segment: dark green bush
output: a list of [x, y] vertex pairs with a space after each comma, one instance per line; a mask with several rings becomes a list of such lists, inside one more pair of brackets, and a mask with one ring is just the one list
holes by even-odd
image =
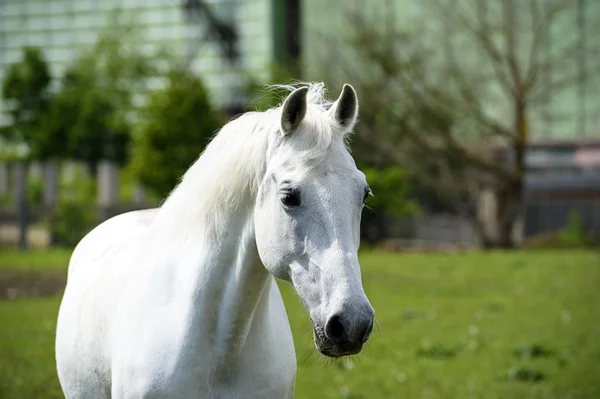
[[9, 206], [12, 204], [13, 200], [13, 196], [11, 192], [6, 192], [8, 193], [0, 194], [0, 207]]
[[36, 136], [42, 124], [41, 119], [49, 104], [51, 76], [48, 64], [42, 50], [36, 47], [23, 47], [22, 52], [22, 58], [19, 62], [9, 65], [6, 71], [4, 79], [0, 84], [0, 94], [5, 101], [12, 103], [12, 106], [7, 109], [11, 124], [0, 130], [0, 137], [8, 141], [27, 143], [34, 155], [46, 155], [37, 143]]
[[221, 126], [221, 120], [210, 102], [208, 92], [201, 80], [189, 73], [181, 71], [173, 71], [168, 75], [167, 86], [150, 94], [147, 105], [141, 110], [142, 119], [134, 138], [132, 168], [139, 181], [155, 195], [163, 197], [173, 189], [183, 174], [198, 157], [212, 137]]
[[589, 244], [589, 240], [583, 224], [583, 220], [580, 212], [574, 209], [569, 212], [569, 214], [566, 228], [561, 233], [559, 236], [560, 242], [564, 247], [585, 247]]
[[28, 186], [27, 191], [28, 201], [30, 205], [38, 205], [42, 204], [43, 200], [43, 195], [44, 187], [43, 182], [39, 179], [30, 179], [27, 184]]
[[569, 213], [567, 222], [565, 227], [559, 230], [549, 231], [527, 239], [522, 243], [521, 247], [525, 249], [548, 249], [546, 248], [561, 249], [588, 248], [596, 248], [600, 247], [600, 235], [596, 232], [586, 231], [581, 213], [576, 209], [572, 209]]
[[96, 207], [96, 185], [94, 181], [90, 179], [77, 179], [71, 183], [65, 184], [61, 187], [61, 196], [55, 210], [49, 220], [49, 228], [53, 245], [64, 247], [73, 247], [90, 231], [94, 228], [97, 223]]
[[376, 213], [397, 217], [410, 215], [416, 211], [416, 205], [411, 198], [412, 190], [408, 174], [405, 169], [398, 167], [389, 167], [385, 168], [368, 168], [363, 170], [367, 178], [367, 181], [374, 195], [367, 199], [366, 205]]

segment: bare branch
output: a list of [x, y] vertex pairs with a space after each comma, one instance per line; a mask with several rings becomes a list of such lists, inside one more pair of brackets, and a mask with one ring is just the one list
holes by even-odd
[[539, 59], [539, 51], [541, 45], [548, 35], [549, 25], [545, 23], [546, 19], [544, 17], [543, 22], [540, 21], [541, 17], [541, 12], [539, 4], [539, 0], [529, 0], [531, 19], [531, 25], [533, 30], [532, 35], [532, 43], [530, 48], [527, 72], [525, 74], [525, 79], [524, 90], [527, 91], [530, 86], [528, 84], [532, 69], [537, 63]]
[[[544, 17], [538, 24], [533, 26], [534, 29], [532, 43], [529, 56], [529, 64], [524, 83], [524, 93], [527, 94], [539, 82], [541, 77], [551, 72], [552, 69], [561, 69], [559, 63], [571, 61], [576, 55], [579, 50], [576, 37], [572, 42], [567, 45], [563, 46], [558, 55], [554, 56], [549, 60], [539, 61], [540, 48], [542, 44], [548, 37], [550, 28], [564, 12], [575, 4], [575, 0], [561, 0], [563, 1], [550, 2], [550, 7], [545, 13]], [[540, 0], [529, 0], [534, 3]]]
[[515, 89], [516, 94], [522, 92], [522, 84], [521, 73], [518, 64], [518, 57], [515, 42], [515, 35], [518, 25], [516, 22], [515, 7], [514, 0], [505, 0], [502, 2], [503, 16], [502, 32], [505, 38], [506, 44], [506, 53], [504, 57], [506, 59]]
[[510, 181], [514, 180], [517, 176], [508, 170], [502, 165], [493, 160], [489, 160], [479, 154], [474, 154], [456, 141], [456, 138], [451, 135], [450, 132], [438, 131], [443, 140], [432, 140], [418, 131], [405, 133], [409, 135], [412, 142], [424, 151], [439, 157], [452, 158], [459, 158], [463, 164], [467, 165], [468, 168], [475, 168], [490, 173], [499, 178]]
[[[446, 90], [440, 90], [433, 87], [427, 87], [420, 90], [416, 90], [410, 86], [412, 81], [411, 77], [404, 74], [397, 75], [400, 79], [399, 81], [411, 95], [416, 100], [422, 103], [429, 104], [433, 108], [438, 107], [456, 114], [457, 113], [465, 117], [472, 118], [490, 130], [494, 134], [511, 140], [515, 138], [514, 132], [498, 123], [488, 116], [477, 99], [471, 102], [467, 101], [462, 101], [449, 97]], [[469, 97], [469, 93], [463, 93], [464, 99]]]
[[465, 30], [470, 33], [475, 40], [475, 42], [487, 56], [496, 78], [500, 85], [508, 94], [513, 94], [515, 87], [514, 82], [511, 81], [504, 67], [503, 55], [492, 39], [492, 30], [487, 20], [486, 13], [486, 0], [478, 0], [477, 7], [477, 15], [478, 23], [475, 24], [463, 15], [457, 16]]
[[[580, 71], [574, 69], [574, 70], [559, 77], [554, 79], [548, 84], [538, 90], [533, 92], [529, 98], [529, 102], [532, 104], [538, 103], [546, 101], [549, 96], [554, 95], [558, 92], [575, 87], [580, 82]], [[586, 69], [588, 76], [600, 76], [600, 60], [598, 60], [595, 65], [588, 66]]]
[[[415, 157], [422, 152], [418, 147], [404, 146], [403, 149], [399, 149], [395, 150], [395, 159], [398, 164], [409, 165], [410, 171], [420, 182], [429, 187], [441, 198], [448, 200], [453, 206], [457, 206], [468, 193], [465, 185], [460, 183], [466, 181], [454, 172], [453, 168], [449, 167], [446, 159], [438, 157], [427, 157], [426, 163], [421, 159], [415, 162]], [[431, 168], [435, 168], [439, 173], [432, 173]]]

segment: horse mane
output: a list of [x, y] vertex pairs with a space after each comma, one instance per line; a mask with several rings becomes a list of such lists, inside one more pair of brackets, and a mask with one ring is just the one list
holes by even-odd
[[[282, 103], [265, 111], [255, 111], [247, 112], [229, 121], [218, 131], [197, 159], [185, 173], [179, 183], [161, 205], [155, 223], [172, 225], [174, 220], [178, 229], [183, 229], [185, 223], [196, 229], [199, 224], [203, 224], [205, 228], [218, 228], [226, 223], [225, 216], [253, 203], [265, 172], [268, 141], [269, 135], [275, 129], [279, 131]], [[285, 140], [283, 147], [292, 152], [291, 156], [303, 156], [307, 161], [323, 159], [334, 141], [345, 142], [345, 135], [327, 112], [333, 103], [325, 98], [325, 87], [323, 83], [307, 83], [299, 82], [292, 85], [275, 85], [270, 88], [278, 88], [290, 92], [300, 86], [308, 86], [307, 99], [307, 112], [298, 131]]]

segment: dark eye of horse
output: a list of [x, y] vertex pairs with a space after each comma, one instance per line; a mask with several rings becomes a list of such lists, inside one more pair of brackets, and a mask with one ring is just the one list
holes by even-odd
[[367, 188], [366, 186], [364, 194], [363, 202], [367, 202], [366, 201], [368, 197], [371, 193], [371, 190], [368, 186]]
[[290, 207], [299, 206], [300, 204], [300, 196], [298, 192], [293, 191], [291, 192], [287, 192], [280, 194], [280, 198], [283, 204]]

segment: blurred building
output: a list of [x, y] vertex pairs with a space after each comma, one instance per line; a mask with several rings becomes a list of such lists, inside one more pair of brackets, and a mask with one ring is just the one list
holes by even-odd
[[[500, 121], [513, 120], [513, 103], [503, 98], [499, 101], [505, 88], [499, 87], [489, 61], [490, 55], [477, 50], [465, 21], [477, 26], [488, 23], [498, 29], [499, 19], [511, 15], [509, 28], [514, 40], [519, 66], [527, 67], [534, 59], [543, 70], [536, 78], [543, 89], [534, 108], [530, 105], [527, 124], [530, 142], [526, 155], [525, 199], [522, 235], [526, 237], [565, 227], [573, 210], [582, 216], [584, 227], [600, 234], [600, 95], [600, 34], [600, 0], [575, 0], [564, 2], [545, 0], [526, 2], [515, 0], [496, 1], [451, 0], [445, 1], [411, 0], [373, 0], [344, 2], [305, 0], [302, 5], [308, 10], [304, 13], [303, 59], [311, 77], [317, 75], [324, 64], [338, 64], [340, 73], [348, 71], [358, 77], [371, 66], [361, 62], [361, 55], [351, 43], [360, 43], [361, 28], [366, 25], [381, 37], [389, 37], [381, 47], [402, 54], [404, 50], [394, 43], [394, 35], [405, 39], [407, 35], [428, 53], [428, 61], [435, 60], [440, 63], [455, 62], [469, 69], [465, 76], [474, 81], [477, 73], [487, 68], [490, 76], [479, 93], [491, 94], [483, 103], [488, 114]], [[459, 230], [456, 224], [443, 231], [438, 222], [421, 237], [447, 240]], [[534, 24], [543, 16], [552, 14], [559, 5], [567, 6], [556, 14], [555, 21], [550, 27]], [[507, 45], [503, 32], [498, 31], [497, 36], [490, 38], [502, 53]], [[482, 145], [490, 151], [498, 148], [488, 140]], [[537, 40], [536, 51], [532, 57], [532, 43]], [[439, 4], [446, 8], [441, 13]], [[510, 68], [506, 63], [501, 68]]]
[[[142, 49], [151, 53], [159, 46], [166, 46], [184, 61], [188, 57], [192, 59], [191, 68], [204, 78], [216, 104], [224, 109], [245, 107], [245, 99], [240, 97], [241, 88], [244, 83], [241, 71], [252, 74], [258, 78], [265, 78], [275, 52], [271, 33], [273, 13], [270, 0], [218, 0], [208, 1], [180, 0], [1, 0], [0, 5], [0, 81], [4, 80], [5, 72], [10, 64], [20, 61], [24, 46], [40, 46], [49, 62], [55, 88], [66, 69], [76, 58], [81, 50], [94, 44], [101, 30], [111, 26], [114, 10], [119, 10], [125, 18], [132, 17], [139, 25], [145, 38]], [[6, 115], [0, 112], [0, 125], [8, 123]], [[0, 101], [0, 111], [5, 111], [7, 106]], [[209, 30], [209, 18], [213, 28]]]
[[[423, 0], [205, 0], [1, 0], [0, 5], [0, 82], [4, 79], [8, 65], [20, 61], [23, 46], [40, 46], [49, 62], [56, 88], [65, 70], [76, 58], [80, 50], [95, 43], [100, 31], [110, 25], [114, 9], [119, 9], [135, 18], [146, 36], [141, 49], [152, 53], [158, 46], [166, 45], [183, 61], [190, 60], [192, 69], [203, 77], [218, 107], [236, 113], [244, 109], [248, 100], [243, 94], [248, 74], [267, 82], [273, 62], [289, 64], [301, 59], [304, 79], [321, 80], [325, 70], [364, 68], [350, 47], [358, 28], [352, 22], [352, 15], [361, 15], [381, 31], [398, 29], [410, 32], [428, 46], [438, 49], [440, 60], [449, 55], [447, 48], [452, 39], [461, 40], [461, 24], [448, 27], [447, 21], [435, 16], [429, 1]], [[545, 57], [558, 56], [566, 38], [576, 44], [546, 76], [549, 90], [546, 102], [532, 113], [529, 128], [532, 145], [527, 156], [529, 172], [526, 182], [528, 199], [525, 232], [531, 234], [544, 230], [543, 224], [564, 225], [564, 217], [573, 201], [587, 204], [600, 198], [600, 144], [600, 117], [600, 55], [587, 49], [600, 47], [600, 35], [596, 34], [600, 21], [600, 0], [574, 0], [549, 32], [541, 53]], [[515, 27], [527, 23], [527, 10], [519, 0], [505, 0], [515, 7]], [[574, 83], [567, 89], [553, 88], [551, 80], [566, 73], [573, 74]], [[505, 107], [511, 102], [490, 103], [493, 115], [506, 119], [513, 111]], [[460, 57], [476, 65], [479, 54], [472, 52], [468, 41], [460, 47]], [[598, 206], [583, 205], [587, 221], [600, 220]], [[540, 12], [545, 13], [557, 2], [550, 0], [539, 0]], [[447, 30], [448, 42], [431, 41], [432, 35]], [[7, 123], [6, 106], [0, 101], [0, 126]], [[518, 33], [518, 43], [531, 44], [532, 37]], [[495, 7], [505, 2], [472, 2]], [[448, 0], [447, 4], [456, 5], [473, 0]], [[555, 201], [562, 201], [559, 210]]]
[[[4, 77], [7, 66], [20, 60], [23, 46], [40, 46], [49, 60], [56, 85], [67, 67], [76, 57], [80, 49], [93, 44], [101, 30], [109, 26], [115, 9], [120, 9], [126, 15], [133, 16], [147, 37], [142, 47], [149, 52], [164, 44], [183, 59], [193, 57], [192, 68], [204, 77], [218, 105], [224, 108], [243, 108], [247, 102], [241, 95], [246, 73], [266, 80], [272, 63], [302, 59], [305, 75], [310, 79], [318, 79], [324, 66], [329, 67], [352, 60], [351, 39], [358, 31], [350, 22], [352, 15], [360, 14], [383, 30], [392, 29], [413, 32], [426, 42], [432, 33], [446, 27], [445, 23], [434, 17], [430, 2], [419, 0], [368, 0], [368, 8], [363, 1], [338, 2], [315, 0], [104, 0], [3, 0], [0, 4], [0, 82]], [[587, 48], [598, 47], [599, 36], [594, 32], [600, 20], [600, 1], [576, 0], [549, 33], [550, 40], [544, 44], [543, 54], [554, 54], [559, 51], [565, 37], [576, 37], [577, 47], [570, 52], [562, 67], [555, 66], [551, 76], [560, 77], [566, 68], [576, 74], [577, 83], [567, 90], [550, 90], [549, 99], [532, 117], [531, 125], [532, 139], [600, 137], [600, 97], [596, 95], [600, 90], [598, 54], [586, 54]], [[461, 50], [461, 58], [476, 59], [480, 54]], [[521, 35], [518, 39], [526, 45], [532, 38]], [[540, 5], [550, 7], [553, 1], [539, 0]], [[494, 105], [500, 115], [511, 112]], [[0, 113], [0, 125], [6, 123], [6, 117]], [[432, 43], [443, 50], [445, 43]], [[210, 21], [218, 29], [209, 30]], [[456, 4], [469, 0], [452, 0]], [[522, 6], [512, 0], [517, 9]], [[454, 28], [459, 36], [461, 28]], [[0, 110], [7, 108], [0, 103]]]
[[[305, 65], [315, 76], [323, 62], [343, 64], [340, 70], [365, 67], [349, 44], [356, 41], [356, 35], [361, 33], [357, 26], [366, 23], [385, 36], [390, 33], [389, 43], [381, 44], [393, 51], [402, 52], [402, 48], [394, 48], [393, 32], [412, 33], [425, 49], [437, 54], [441, 63], [449, 56], [453, 56], [465, 65], [470, 64], [476, 71], [480, 68], [489, 68], [489, 64], [481, 61], [490, 56], [480, 52], [469, 37], [468, 29], [457, 15], [475, 24], [484, 22], [478, 13], [485, 13], [487, 22], [492, 24], [504, 15], [504, 5], [512, 5], [514, 19], [511, 24], [521, 67], [528, 65], [534, 32], [546, 34], [548, 38], [539, 47], [535, 56], [544, 60], [552, 57], [559, 60], [548, 66], [550, 73], [541, 74], [547, 87], [544, 104], [531, 113], [529, 126], [533, 140], [600, 138], [600, 66], [600, 34], [600, 2], [593, 0], [573, 0], [564, 2], [549, 0], [526, 2], [515, 0], [497, 1], [449, 0], [379, 0], [339, 2], [315, 0], [303, 0], [303, 6], [306, 10], [304, 14], [303, 57]], [[557, 14], [556, 20], [546, 32], [544, 26], [532, 26], [532, 9], [536, 8], [538, 20], [560, 4], [568, 5]], [[495, 103], [491, 102], [489, 112], [502, 120], [513, 111], [505, 107], [506, 100]], [[503, 38], [497, 36], [495, 45], [502, 50], [505, 45]], [[439, 4], [448, 8], [447, 13], [440, 13]], [[564, 88], [564, 78], [569, 78], [569, 89]], [[498, 87], [491, 87], [490, 91], [498, 91]]]
[[582, 228], [595, 234], [600, 238], [600, 140], [593, 141], [587, 140], [572, 140], [560, 142], [540, 142], [531, 146], [527, 156], [528, 172], [525, 179], [526, 192], [525, 202], [524, 237], [531, 237], [545, 232], [558, 230], [568, 225], [576, 212], [580, 218]]

